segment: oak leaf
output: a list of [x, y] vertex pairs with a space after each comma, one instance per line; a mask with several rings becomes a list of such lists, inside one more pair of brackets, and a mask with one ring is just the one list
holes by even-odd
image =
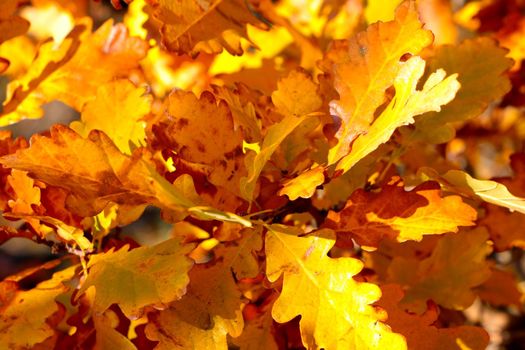
[[523, 213], [519, 212], [511, 212], [505, 207], [486, 205], [485, 208], [485, 215], [479, 222], [479, 224], [486, 227], [489, 231], [491, 240], [494, 242], [494, 249], [499, 252], [508, 250], [514, 247], [518, 248], [525, 249], [525, 232], [523, 229]]
[[[19, 149], [23, 149], [28, 147], [28, 142], [23, 138], [12, 138], [11, 132], [7, 131], [0, 131], [0, 156], [3, 156], [15, 153]], [[8, 201], [13, 200], [12, 195], [12, 189], [8, 182], [8, 179], [11, 175], [12, 169], [0, 167], [0, 183], [2, 184], [0, 187], [0, 209], [3, 211], [9, 210]]]
[[476, 292], [481, 300], [485, 301], [495, 306], [516, 306], [520, 311], [523, 307], [522, 302], [523, 298], [523, 294], [518, 285], [517, 277], [513, 272], [492, 268], [491, 275], [483, 284], [476, 288]]
[[27, 176], [26, 172], [15, 169], [13, 169], [7, 180], [13, 190], [15, 195], [15, 199], [8, 202], [8, 204], [12, 212], [23, 214], [33, 214], [33, 210], [32, 205], [39, 206], [40, 204], [40, 188], [36, 187], [34, 183], [34, 180]]
[[129, 38], [124, 24], [113, 25], [111, 20], [107, 21], [94, 33], [90, 33], [91, 23], [85, 20], [80, 24], [76, 25], [59, 47], [55, 49], [52, 41], [46, 42], [40, 46], [39, 52], [26, 74], [8, 85], [8, 96], [4, 104], [3, 112], [0, 116], [0, 125], [6, 125], [14, 123], [26, 118], [38, 118], [42, 117], [41, 105], [54, 100], [59, 100], [80, 111], [86, 102], [94, 97], [99, 86], [115, 78], [124, 77], [132, 70], [138, 67], [139, 62], [146, 54], [148, 44], [136, 37]]
[[[481, 114], [491, 102], [500, 98], [509, 91], [510, 87], [509, 79], [505, 73], [512, 67], [512, 60], [506, 57], [507, 51], [497, 45], [495, 41], [488, 38], [478, 38], [465, 41], [458, 45], [447, 45], [439, 47], [428, 61], [428, 67], [430, 71], [441, 68], [448, 73], [457, 73], [461, 88], [452, 101], [443, 107], [441, 111], [428, 113], [417, 119], [415, 124], [417, 135], [435, 143], [448, 141], [454, 134], [454, 130], [448, 123], [470, 119]], [[487, 58], [480, 61], [479, 57]]]
[[[221, 193], [230, 192], [236, 195], [240, 195], [239, 182], [245, 171], [242, 166], [244, 155], [242, 151], [243, 137], [242, 132], [234, 127], [232, 115], [226, 102], [222, 101], [218, 103], [213, 95], [209, 92], [204, 92], [198, 99], [193, 93], [181, 91], [175, 91], [168, 97], [166, 112], [169, 117], [161, 119], [155, 122], [152, 128], [155, 138], [156, 147], [160, 149], [169, 149], [177, 152], [177, 156], [186, 161], [201, 167], [209, 182], [222, 189]], [[209, 118], [212, 114], [215, 120], [211, 124]]]
[[108, 350], [112, 349], [127, 350], [137, 350], [137, 347], [124, 335], [119, 332], [115, 329], [118, 325], [118, 320], [112, 311], [109, 310], [103, 314], [94, 314], [93, 317], [94, 328], [96, 329], [96, 344], [94, 348], [98, 350]]
[[361, 271], [363, 265], [361, 261], [353, 258], [330, 258], [327, 254], [333, 245], [335, 236], [333, 231], [325, 229], [303, 237], [295, 236], [293, 230], [285, 226], [271, 225], [267, 233], [265, 244], [267, 264], [266, 274], [269, 281], [274, 282], [283, 276], [283, 288], [271, 311], [274, 320], [281, 323], [287, 322], [300, 315], [300, 325], [302, 340], [305, 347], [316, 349], [335, 349], [339, 348], [362, 349], [405, 349], [406, 345], [403, 337], [390, 331], [389, 327], [382, 323], [386, 317], [370, 305], [379, 299], [381, 294], [379, 287], [373, 284], [356, 282], [352, 277]]
[[66, 284], [75, 276], [75, 272], [78, 266], [76, 265], [55, 273], [51, 279], [41, 282], [34, 288], [26, 291], [22, 290], [17, 291], [9, 297], [4, 305], [5, 290], [4, 285], [13, 281], [4, 281], [0, 283], [0, 291], [2, 291], [0, 310], [0, 330], [0, 343], [11, 349], [21, 349], [32, 348], [38, 344], [53, 336], [55, 332], [53, 328], [46, 322], [51, 316], [59, 311], [59, 306], [56, 301], [57, 297], [69, 290]]
[[409, 191], [405, 191], [403, 182], [395, 180], [382, 188], [380, 192], [367, 192], [361, 189], [356, 190], [351, 196], [342, 210], [338, 212], [331, 211], [328, 213], [326, 226], [335, 230], [339, 239], [348, 240], [348, 236], [356, 240], [359, 245], [372, 248], [377, 247], [380, 241], [385, 238], [394, 239], [400, 242], [411, 240], [419, 241], [426, 235], [441, 234], [449, 232], [457, 232], [460, 226], [473, 226], [478, 213], [471, 207], [463, 202], [460, 197], [455, 195], [442, 197], [439, 184], [435, 182], [426, 182]]
[[401, 126], [410, 124], [414, 122], [414, 117], [429, 111], [440, 111], [441, 107], [453, 99], [460, 86], [456, 78], [456, 74], [445, 77], [445, 72], [440, 69], [431, 74], [425, 82], [421, 90], [416, 90], [418, 83], [424, 72], [425, 61], [416, 55], [402, 64], [398, 74], [394, 79], [395, 95], [385, 109], [375, 120], [364, 134], [360, 135], [353, 141], [349, 153], [337, 163], [336, 170], [346, 172], [363, 158], [375, 150], [382, 144], [389, 140], [396, 129]]
[[140, 205], [150, 203], [156, 203], [162, 207], [173, 209], [177, 211], [184, 207], [188, 208], [194, 206], [178, 190], [163, 178], [144, 160], [138, 154], [131, 157], [122, 154], [105, 134], [94, 129], [86, 140], [67, 127], [58, 124], [52, 128], [50, 137], [36, 135], [32, 137], [31, 147], [0, 158], [0, 162], [6, 166], [26, 171], [34, 178], [42, 181], [47, 184], [64, 188], [70, 192], [69, 203], [71, 207], [84, 216], [94, 215], [102, 210], [110, 201], [119, 204]]
[[278, 84], [277, 90], [272, 93], [272, 101], [278, 111], [285, 116], [294, 115], [298, 117], [312, 113], [320, 109], [323, 102], [320, 95], [318, 85], [314, 83], [308, 74], [302, 70], [294, 70], [287, 76], [279, 81]]
[[227, 334], [237, 338], [241, 334], [244, 324], [241, 310], [244, 303], [241, 293], [236, 283], [237, 279], [253, 277], [259, 272], [257, 261], [254, 253], [262, 248], [261, 228], [257, 229], [244, 229], [240, 240], [232, 244], [225, 244], [214, 250], [215, 259], [207, 264], [196, 265], [189, 273], [190, 283], [183, 298], [167, 309], [154, 316], [150, 324], [146, 329], [146, 333], [149, 339], [159, 341], [159, 349], [223, 349], [227, 347]]
[[141, 247], [128, 251], [128, 246], [117, 251], [113, 251], [91, 256], [88, 264], [89, 274], [79, 290], [79, 294], [84, 293], [89, 287], [94, 287], [96, 292], [93, 308], [96, 312], [102, 313], [113, 304], [117, 304], [127, 317], [138, 316], [142, 308], [149, 305], [164, 306], [182, 297], [185, 293], [189, 281], [188, 272], [194, 263], [186, 256], [194, 246], [190, 244], [182, 245], [179, 239], [171, 239], [150, 247]]
[[223, 319], [219, 316], [209, 319], [205, 327], [199, 327], [196, 323], [192, 314], [195, 310], [189, 305], [180, 304], [178, 309], [171, 308], [151, 316], [146, 327], [146, 336], [151, 340], [158, 341], [155, 350], [170, 350], [201, 349], [220, 350], [228, 348], [227, 334], [239, 335], [242, 330], [242, 312], [236, 312], [235, 319], [228, 320]]
[[273, 321], [270, 309], [268, 309], [260, 315], [253, 319], [245, 321], [245, 326], [242, 333], [239, 337], [231, 339], [234, 344], [242, 349], [251, 350], [278, 350], [279, 348], [272, 331], [273, 329]]
[[421, 313], [426, 309], [427, 300], [431, 299], [438, 304], [448, 308], [461, 310], [466, 308], [472, 304], [476, 297], [474, 288], [482, 284], [489, 278], [491, 273], [487, 256], [492, 252], [492, 248], [487, 241], [488, 237], [487, 231], [481, 227], [470, 231], [461, 231], [455, 234], [449, 234], [441, 238], [430, 256], [421, 261], [414, 258], [394, 257], [389, 267], [389, 273], [388, 282], [398, 283], [407, 290], [402, 302], [409, 310]]
[[314, 193], [317, 187], [324, 182], [324, 167], [319, 166], [302, 173], [296, 177], [292, 179], [288, 180], [283, 183], [283, 188], [279, 190], [279, 195], [287, 195], [289, 199], [293, 201], [300, 197], [303, 198], [310, 198]]
[[385, 101], [385, 92], [393, 83], [403, 64], [400, 60], [402, 56], [408, 53], [416, 55], [424, 48], [432, 43], [432, 32], [423, 29], [418, 17], [414, 2], [407, 1], [397, 9], [395, 20], [384, 23], [380, 22], [370, 25], [366, 31], [360, 33], [346, 41], [334, 41], [330, 50], [326, 53], [322, 66], [323, 70], [333, 75], [335, 89], [339, 94], [339, 100], [333, 101], [331, 105], [332, 111], [340, 120], [341, 125], [336, 134], [338, 141], [337, 145], [330, 150], [328, 161], [332, 165], [347, 155], [353, 142], [359, 135], [366, 134], [374, 118], [374, 113]]
[[439, 177], [436, 172], [425, 168], [423, 172], [435, 179], [441, 182], [444, 187], [469, 196], [480, 199], [486, 202], [507, 208], [512, 211], [516, 211], [521, 213], [525, 213], [525, 198], [518, 197], [509, 192], [506, 186], [495, 181], [475, 179], [467, 173], [459, 170], [450, 170]]
[[293, 71], [278, 82], [278, 89], [272, 93], [272, 101], [276, 108], [285, 117], [269, 127], [260, 146], [260, 152], [250, 152], [245, 159], [245, 165], [248, 171], [247, 176], [242, 178], [240, 183], [241, 187], [241, 192], [244, 199], [252, 201], [254, 196], [258, 179], [266, 164], [271, 158], [274, 153], [289, 135], [301, 125], [306, 125], [312, 123], [316, 124], [317, 118], [314, 114], [322, 107], [323, 102], [319, 92], [319, 87], [312, 80], [307, 73], [301, 70]]
[[243, 51], [241, 44], [241, 38], [246, 38], [246, 25], [250, 24], [262, 28], [266, 28], [265, 24], [257, 19], [253, 13], [255, 4], [249, 1], [233, 0], [208, 0], [204, 1], [188, 0], [179, 0], [175, 1], [165, 0], [147, 0], [153, 6], [154, 16], [162, 25], [161, 30], [163, 44], [170, 50], [182, 54], [186, 53], [191, 55], [195, 55], [200, 52], [211, 53], [218, 53], [225, 49], [230, 53], [240, 55]]
[[[134, 84], [127, 80], [116, 80], [100, 86], [97, 90], [96, 97], [85, 105], [81, 115], [81, 121], [71, 122], [71, 128], [85, 138], [91, 130], [98, 130], [102, 131], [109, 136], [122, 153], [130, 155], [136, 147], [144, 145], [145, 141], [145, 123], [142, 119], [150, 112], [152, 99], [145, 88], [138, 88]], [[107, 117], [109, 114], [111, 118]]]
[[489, 341], [488, 334], [482, 328], [470, 326], [462, 326], [446, 328], [439, 328], [434, 325], [438, 319], [439, 310], [435, 304], [430, 304], [423, 314], [419, 315], [408, 312], [398, 305], [403, 297], [403, 290], [397, 285], [390, 284], [381, 286], [382, 292], [382, 296], [377, 304], [388, 312], [388, 319], [386, 323], [396, 332], [404, 335], [409, 349], [448, 350], [456, 349], [459, 350], [466, 349], [479, 350], [486, 349]]

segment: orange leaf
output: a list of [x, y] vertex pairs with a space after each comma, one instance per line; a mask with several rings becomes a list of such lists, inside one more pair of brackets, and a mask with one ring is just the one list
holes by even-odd
[[492, 273], [488, 280], [478, 287], [476, 289], [478, 296], [483, 300], [495, 306], [509, 306], [513, 305], [517, 307], [521, 310], [523, 307], [523, 292], [519, 290], [517, 277], [514, 273], [493, 268]]
[[458, 226], [473, 226], [477, 215], [475, 210], [463, 202], [459, 196], [453, 196], [441, 197], [441, 191], [439, 185], [434, 182], [427, 182], [418, 186], [411, 191], [405, 191], [402, 181], [398, 181], [385, 185], [380, 192], [367, 192], [361, 189], [355, 191], [346, 204], [344, 209], [339, 212], [330, 211], [326, 226], [335, 229], [338, 235], [338, 239], [346, 240], [350, 237], [356, 240], [358, 244], [367, 247], [377, 247], [381, 240], [387, 238], [395, 239], [399, 242], [410, 240], [420, 241], [425, 235], [439, 234], [458, 231]]
[[246, 38], [246, 24], [251, 24], [265, 29], [264, 24], [257, 19], [252, 12], [254, 5], [248, 1], [236, 0], [208, 0], [204, 1], [190, 0], [147, 0], [154, 7], [154, 16], [162, 25], [161, 31], [163, 43], [170, 51], [174, 51], [180, 54], [187, 53], [195, 56], [198, 52], [215, 53], [221, 52], [224, 47], [229, 53], [240, 55], [243, 51], [241, 44], [241, 38]]
[[41, 105], [57, 99], [80, 111], [86, 102], [94, 98], [98, 87], [103, 84], [117, 77], [126, 76], [132, 70], [138, 67], [138, 63], [146, 54], [147, 44], [139, 38], [129, 38], [124, 24], [113, 25], [111, 20], [107, 21], [94, 33], [90, 34], [91, 23], [84, 20], [88, 24], [78, 24], [64, 40], [59, 48], [55, 50], [53, 41], [45, 42], [40, 48], [36, 58], [25, 75], [17, 80], [11, 82], [8, 86], [8, 96], [4, 104], [3, 112], [0, 116], [0, 126], [11, 124], [26, 118], [38, 118], [42, 117]]
[[0, 44], [7, 40], [20, 35], [24, 34], [29, 28], [30, 23], [25, 19], [19, 16], [15, 15], [15, 13], [21, 0], [3, 0], [0, 4]]
[[121, 153], [107, 136], [103, 133], [95, 130], [90, 133], [88, 138], [84, 139], [67, 127], [60, 125], [56, 125], [51, 130], [51, 137], [36, 135], [31, 138], [31, 147], [13, 154], [0, 158], [0, 162], [7, 166], [29, 172], [32, 177], [54, 186], [61, 187], [69, 191], [68, 204], [77, 212], [83, 216], [91, 216], [102, 210], [110, 201], [119, 204], [139, 205], [148, 203], [178, 211], [184, 207], [188, 208], [193, 205], [174, 187], [156, 173], [154, 169], [143, 160], [139, 154], [129, 157]]
[[[198, 99], [192, 92], [174, 91], [167, 100], [166, 117], [155, 123], [152, 128], [161, 149], [167, 149], [177, 152], [178, 157], [199, 167], [213, 185], [221, 188], [221, 193], [228, 193], [240, 196], [239, 182], [241, 177], [247, 173], [243, 165], [244, 155], [242, 151], [243, 137], [241, 130], [235, 129], [232, 114], [226, 102], [222, 100], [218, 103], [213, 95], [209, 92], [204, 92]], [[209, 117], [213, 115], [213, 121], [210, 121]]]
[[443, 350], [464, 349], [481, 350], [487, 347], [489, 340], [488, 334], [482, 328], [469, 326], [462, 326], [447, 328], [439, 328], [434, 325], [438, 317], [438, 309], [434, 304], [430, 304], [427, 310], [421, 315], [410, 313], [400, 307], [399, 303], [402, 299], [404, 294], [402, 290], [398, 285], [393, 284], [389, 284], [381, 287], [383, 293], [381, 299], [376, 303], [388, 312], [388, 319], [386, 323], [392, 327], [393, 331], [403, 334], [407, 341], [408, 349]]

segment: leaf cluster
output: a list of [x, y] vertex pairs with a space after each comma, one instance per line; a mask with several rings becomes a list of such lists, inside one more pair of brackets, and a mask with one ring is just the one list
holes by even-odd
[[[521, 315], [523, 302], [519, 267], [499, 259], [510, 251], [521, 257], [525, 236], [522, 229], [525, 210], [525, 173], [523, 95], [522, 66], [525, 24], [519, 8], [489, 15], [491, 7], [503, 1], [473, 2], [454, 12], [448, 1], [390, 1], [322, 0], [301, 5], [291, 0], [137, 0], [105, 2], [48, 0], [4, 0], [0, 6], [0, 72], [6, 95], [0, 113], [0, 207], [2, 214], [0, 245], [16, 237], [52, 247], [53, 260], [6, 277], [0, 282], [0, 348], [13, 349], [394, 349], [485, 349], [489, 343], [488, 326], [464, 311], [482, 305]], [[49, 120], [48, 106], [58, 101], [79, 116], [68, 124], [56, 124], [28, 139], [13, 137], [10, 129], [29, 120]], [[125, 234], [132, 223], [140, 222], [151, 210], [158, 210], [166, 228], [161, 239], [147, 243], [151, 233], [144, 229], [133, 239]], [[118, 19], [100, 20], [100, 9], [108, 10], [110, 2]], [[37, 278], [31, 289], [25, 282]]]

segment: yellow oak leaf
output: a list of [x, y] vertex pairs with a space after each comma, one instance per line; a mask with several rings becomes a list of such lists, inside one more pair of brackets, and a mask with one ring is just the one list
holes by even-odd
[[347, 240], [352, 238], [360, 245], [367, 247], [377, 247], [382, 239], [388, 238], [403, 242], [410, 240], [420, 241], [425, 235], [441, 234], [449, 232], [457, 232], [460, 226], [473, 226], [477, 216], [476, 210], [463, 202], [460, 197], [455, 195], [442, 197], [439, 184], [435, 182], [426, 182], [409, 191], [405, 191], [402, 181], [398, 181], [384, 186], [380, 192], [369, 192], [359, 189], [354, 192], [342, 210], [338, 212], [329, 211], [325, 226], [334, 229], [338, 235], [338, 239]]
[[485, 228], [477, 228], [470, 231], [462, 231], [456, 234], [449, 234], [441, 238], [429, 257], [422, 260], [414, 258], [394, 257], [388, 269], [388, 281], [402, 285], [407, 293], [401, 302], [410, 310], [421, 314], [426, 308], [427, 300], [431, 299], [438, 304], [448, 308], [460, 310], [465, 309], [473, 303], [476, 297], [474, 288], [485, 282], [491, 275], [490, 265], [486, 258], [492, 252], [492, 248], [488, 241], [489, 236]]
[[32, 348], [54, 335], [55, 331], [46, 321], [59, 311], [59, 307], [55, 299], [59, 296], [67, 292], [69, 288], [65, 284], [74, 278], [78, 264], [61, 271], [54, 273], [51, 279], [41, 282], [35, 287], [29, 290], [24, 290], [14, 291], [10, 298], [5, 299], [5, 285], [14, 281], [4, 281], [0, 282], [0, 287], [2, 303], [0, 305], [0, 330], [0, 344], [10, 349], [23, 349]]
[[404, 65], [400, 60], [404, 54], [416, 55], [424, 48], [432, 43], [432, 32], [423, 29], [413, 2], [407, 1], [397, 8], [395, 20], [386, 23], [380, 22], [370, 25], [366, 31], [360, 33], [348, 40], [338, 41], [333, 42], [331, 49], [327, 52], [321, 66], [324, 71], [329, 73], [333, 76], [335, 88], [339, 94], [339, 100], [331, 102], [332, 114], [338, 117], [341, 125], [336, 134], [338, 142], [329, 152], [328, 160], [329, 164], [334, 164], [348, 154], [353, 141], [360, 135], [367, 133], [374, 118], [374, 113], [385, 101], [385, 91], [393, 84], [394, 80]]
[[[452, 101], [442, 108], [440, 112], [429, 112], [416, 120], [416, 133], [413, 137], [420, 138], [437, 143], [445, 142], [454, 137], [454, 129], [448, 123], [470, 119], [479, 115], [486, 109], [490, 102], [497, 100], [510, 90], [509, 77], [505, 74], [512, 66], [512, 60], [506, 57], [507, 51], [497, 45], [495, 41], [485, 37], [466, 40], [458, 45], [448, 45], [440, 46], [428, 61], [429, 70], [443, 69], [448, 73], [457, 73], [461, 88]], [[485, 56], [487, 59], [478, 59]]]
[[419, 171], [427, 177], [439, 181], [445, 189], [453, 190], [454, 192], [463, 194], [474, 198], [478, 198], [488, 203], [507, 208], [512, 211], [516, 211], [525, 214], [525, 198], [518, 197], [509, 192], [506, 186], [495, 181], [475, 179], [467, 173], [459, 170], [451, 170], [440, 176], [435, 170], [428, 168], [424, 168]]
[[59, 100], [79, 111], [83, 108], [84, 104], [95, 96], [99, 86], [115, 78], [124, 77], [132, 70], [138, 67], [139, 61], [146, 55], [147, 44], [139, 38], [133, 37], [128, 37], [127, 30], [123, 24], [113, 25], [111, 20], [107, 21], [94, 33], [90, 34], [91, 22], [85, 19], [76, 26], [64, 40], [58, 49], [54, 47], [54, 43], [50, 41], [41, 45], [36, 57], [26, 74], [8, 85], [8, 95], [0, 119], [0, 126], [11, 124], [27, 118], [41, 118], [43, 113], [40, 105], [55, 100]]
[[388, 319], [386, 323], [396, 332], [404, 335], [407, 341], [408, 349], [445, 350], [461, 350], [465, 349], [478, 350], [486, 349], [489, 342], [489, 337], [486, 331], [480, 327], [466, 326], [461, 326], [446, 328], [439, 328], [434, 325], [437, 321], [439, 310], [434, 304], [430, 304], [428, 309], [421, 315], [414, 314], [406, 311], [398, 304], [402, 299], [404, 294], [400, 286], [393, 284], [388, 284], [381, 287], [383, 295], [377, 304], [388, 312]]
[[283, 183], [283, 188], [279, 190], [279, 195], [287, 195], [290, 200], [295, 200], [300, 197], [303, 198], [310, 198], [314, 193], [317, 187], [324, 182], [324, 167], [319, 166], [304, 172], [294, 178], [287, 180]]
[[149, 339], [159, 341], [159, 349], [223, 349], [227, 347], [227, 335], [237, 337], [241, 334], [244, 324], [241, 310], [244, 303], [241, 293], [235, 280], [250, 277], [255, 277], [259, 271], [258, 262], [254, 253], [262, 248], [261, 228], [255, 229], [245, 229], [241, 232], [242, 238], [232, 244], [223, 244], [214, 250], [215, 259], [207, 264], [196, 265], [189, 273], [190, 283], [187, 288], [187, 292], [181, 300], [173, 303], [169, 309], [162, 311], [154, 317], [146, 328], [146, 333]]
[[79, 295], [83, 293], [90, 287], [94, 287], [96, 292], [93, 308], [96, 312], [102, 313], [113, 304], [117, 304], [126, 316], [139, 316], [142, 308], [149, 305], [164, 306], [182, 297], [185, 293], [189, 281], [188, 272], [194, 263], [186, 256], [191, 250], [194, 244], [181, 244], [180, 240], [175, 238], [163, 242], [151, 247], [140, 247], [129, 251], [126, 247], [117, 251], [113, 251], [91, 256], [88, 265], [89, 272], [87, 278], [82, 285], [79, 291]]
[[[100, 86], [97, 91], [95, 99], [88, 102], [82, 111], [81, 120], [71, 123], [71, 128], [85, 138], [91, 130], [100, 130], [109, 136], [122, 153], [130, 155], [133, 149], [145, 144], [145, 123], [142, 119], [150, 112], [152, 97], [147, 94], [146, 88], [138, 88], [134, 84], [127, 80], [116, 80]], [[109, 114], [112, 118], [107, 118]]]
[[381, 295], [379, 287], [373, 284], [357, 282], [352, 277], [361, 271], [363, 265], [361, 261], [353, 258], [330, 258], [327, 254], [334, 244], [335, 236], [333, 231], [325, 229], [303, 237], [296, 236], [285, 226], [271, 225], [267, 233], [265, 245], [267, 261], [266, 276], [273, 283], [283, 275], [283, 288], [271, 311], [274, 319], [281, 324], [301, 315], [300, 325], [301, 335], [304, 346], [310, 349], [399, 349], [406, 349], [406, 344], [403, 337], [390, 331], [389, 327], [382, 323], [386, 318], [385, 314], [373, 308], [371, 304], [377, 301]]
[[388, 140], [398, 127], [413, 123], [415, 116], [431, 111], [440, 111], [441, 107], [451, 101], [460, 87], [456, 79], [457, 75], [452, 75], [445, 78], [445, 72], [440, 69], [430, 75], [423, 85], [422, 90], [416, 90], [419, 80], [424, 73], [425, 61], [416, 55], [401, 65], [399, 72], [394, 81], [395, 95], [383, 112], [377, 117], [364, 134], [358, 136], [352, 143], [350, 152], [337, 163], [336, 171], [346, 172], [358, 162]]
[[189, 0], [147, 0], [154, 8], [154, 17], [162, 24], [161, 31], [163, 44], [170, 50], [180, 54], [187, 53], [195, 56], [198, 52], [217, 53], [224, 49], [233, 54], [242, 55], [241, 38], [246, 38], [246, 23], [262, 28], [266, 28], [265, 24], [257, 19], [253, 13], [254, 5], [248, 1], [236, 0], [207, 0], [203, 1]]
[[196, 317], [191, 314], [197, 310], [194, 307], [199, 305], [186, 305], [180, 304], [178, 308], [172, 308], [162, 311], [155, 315], [149, 316], [148, 324], [146, 327], [146, 335], [150, 340], [159, 341], [155, 348], [156, 350], [172, 350], [201, 349], [220, 350], [228, 348], [227, 335], [239, 335], [242, 330], [242, 314], [239, 310], [235, 315], [235, 319], [230, 320], [226, 320], [218, 316], [205, 320], [207, 324], [203, 327], [196, 326]]

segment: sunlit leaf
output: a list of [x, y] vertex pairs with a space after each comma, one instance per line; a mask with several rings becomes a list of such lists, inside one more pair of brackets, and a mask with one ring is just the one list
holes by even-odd
[[304, 237], [298, 237], [279, 226], [271, 226], [267, 233], [265, 245], [267, 257], [266, 277], [273, 283], [283, 275], [283, 288], [272, 309], [272, 316], [278, 322], [287, 322], [300, 315], [300, 326], [303, 343], [308, 348], [323, 349], [350, 348], [382, 349], [387, 347], [391, 349], [405, 349], [406, 345], [402, 336], [391, 332], [389, 328], [381, 322], [385, 318], [384, 314], [375, 309], [370, 305], [379, 299], [381, 295], [380, 288], [373, 284], [357, 282], [352, 277], [361, 271], [363, 266], [361, 261], [353, 258], [330, 258], [327, 254], [334, 244], [334, 233], [330, 230], [323, 230]]

